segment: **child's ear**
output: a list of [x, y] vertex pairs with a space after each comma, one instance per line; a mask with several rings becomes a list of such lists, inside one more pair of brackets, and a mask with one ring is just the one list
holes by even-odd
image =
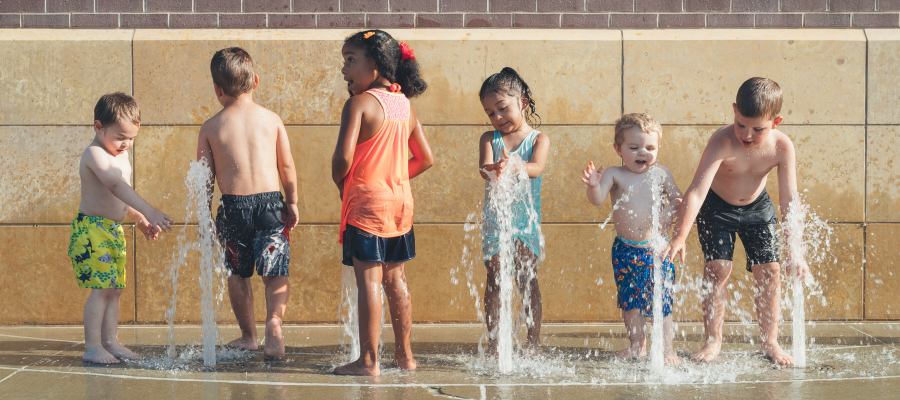
[[621, 150], [621, 148], [619, 144], [614, 142], [613, 145], [614, 149], [616, 152], [618, 156], [622, 157]]
[[259, 76], [256, 74], [254, 74], [254, 81], [253, 90], [254, 90], [258, 87], [259, 83]]
[[784, 119], [783, 116], [779, 115], [773, 120], [773, 124], [772, 129], [774, 129], [782, 123]]
[[736, 114], [738, 113], [736, 105], [736, 103], [732, 103], [733, 108], [733, 112]]
[[224, 92], [219, 85], [214, 82], [214, 90], [217, 97], [221, 97], [224, 96]]
[[99, 134], [101, 129], [102, 129], [102, 124], [99, 120], [95, 120], [93, 124], [94, 131]]

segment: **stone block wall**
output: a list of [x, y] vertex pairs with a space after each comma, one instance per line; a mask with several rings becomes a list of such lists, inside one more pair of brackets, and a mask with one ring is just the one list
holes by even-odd
[[0, 28], [223, 28], [227, 29], [344, 28], [576, 28], [582, 29], [715, 28], [865, 28], [900, 26], [900, 1], [896, 0], [0, 0]]
[[[543, 126], [552, 143], [542, 191], [546, 258], [539, 271], [546, 322], [619, 320], [609, 253], [615, 230], [598, 228], [612, 208], [608, 202], [600, 208], [588, 204], [579, 175], [586, 162], [615, 166], [619, 161], [612, 148], [613, 122], [623, 112], [650, 112], [664, 125], [660, 156], [683, 190], [688, 186], [709, 135], [732, 120], [731, 104], [740, 83], [751, 76], [768, 76], [784, 87], [783, 131], [793, 139], [798, 153], [798, 179], [806, 200], [835, 232], [824, 262], [811, 266], [823, 294], [808, 304], [808, 315], [815, 320], [898, 320], [900, 275], [893, 273], [900, 235], [900, 180], [893, 168], [898, 163], [900, 30], [395, 30], [390, 33], [414, 47], [430, 89], [413, 102], [435, 155], [437, 165], [415, 180], [417, 258], [407, 265], [416, 322], [455, 322], [476, 320], [476, 309], [466, 284], [469, 270], [476, 287], [483, 282], [478, 230], [467, 232], [464, 226], [480, 208], [484, 185], [477, 171], [477, 137], [490, 127], [476, 94], [484, 77], [506, 66], [516, 68], [533, 89]], [[218, 48], [239, 45], [251, 52], [261, 82], [253, 99], [279, 114], [287, 126], [300, 182], [300, 226], [292, 233], [291, 296], [286, 321], [300, 323], [337, 321], [341, 270], [337, 237], [340, 202], [330, 178], [330, 159], [336, 141], [341, 108], [347, 98], [339, 51], [348, 30], [34, 30], [0, 29], [0, 94], [0, 270], [7, 278], [0, 282], [0, 323], [79, 323], [86, 291], [77, 289], [67, 255], [69, 227], [80, 201], [76, 165], [84, 147], [92, 140], [92, 109], [100, 94], [119, 90], [134, 94], [141, 106], [143, 123], [132, 154], [136, 191], [184, 225], [156, 242], [146, 242], [129, 230], [128, 288], [122, 302], [122, 322], [161, 323], [172, 294], [169, 270], [180, 232], [193, 238], [197, 221], [186, 218], [187, 192], [182, 181], [196, 150], [196, 135], [201, 123], [219, 110], [209, 75], [208, 60]], [[688, 322], [701, 320], [697, 285], [702, 273], [702, 257], [695, 235], [689, 240], [689, 260], [677, 273], [683, 286], [675, 317]], [[197, 256], [191, 253], [189, 264], [180, 271], [177, 321], [200, 321]], [[732, 321], [752, 315], [752, 276], [743, 270], [743, 250], [738, 246], [733, 276]], [[219, 320], [234, 321], [226, 300], [219, 305]], [[255, 282], [258, 316], [263, 318], [262, 284]], [[777, 199], [776, 178], [772, 172], [767, 189]]]

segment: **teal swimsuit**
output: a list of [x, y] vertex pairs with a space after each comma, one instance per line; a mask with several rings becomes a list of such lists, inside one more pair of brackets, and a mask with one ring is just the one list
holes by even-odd
[[[530, 179], [531, 195], [536, 216], [536, 221], [530, 221], [527, 210], [530, 206], [524, 202], [517, 202], [512, 205], [515, 217], [513, 239], [521, 242], [526, 246], [540, 259], [542, 244], [542, 238], [540, 226], [541, 216], [541, 196], [540, 196], [542, 176]], [[482, 249], [485, 262], [499, 252], [499, 234], [495, 216], [490, 210], [490, 181], [486, 181], [483, 212], [482, 243]], [[507, 151], [510, 155], [517, 154], [526, 162], [531, 162], [535, 141], [540, 132], [534, 129], [515, 151]], [[502, 158], [502, 151], [505, 147], [500, 132], [495, 130], [492, 144], [494, 164]]]

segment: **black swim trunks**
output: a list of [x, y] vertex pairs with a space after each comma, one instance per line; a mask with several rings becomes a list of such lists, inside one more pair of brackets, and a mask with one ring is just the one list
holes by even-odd
[[281, 276], [288, 276], [288, 270], [290, 255], [289, 232], [283, 219], [284, 202], [280, 192], [269, 192], [249, 195], [222, 195], [216, 218], [216, 225], [219, 239], [225, 249], [226, 264], [233, 274], [237, 274], [244, 278], [252, 277], [255, 263], [257, 275], [270, 277]]
[[735, 243], [735, 232], [739, 236], [744, 246], [747, 258], [746, 270], [751, 271], [751, 266], [775, 262], [779, 262], [777, 236], [777, 226], [778, 218], [773, 204], [765, 189], [752, 203], [742, 206], [736, 206], [726, 202], [710, 189], [697, 217], [699, 238], [706, 262], [714, 260], [732, 260]]

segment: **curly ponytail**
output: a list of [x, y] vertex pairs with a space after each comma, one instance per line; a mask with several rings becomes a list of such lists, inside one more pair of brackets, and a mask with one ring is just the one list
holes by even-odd
[[400, 91], [407, 97], [411, 98], [420, 95], [427, 89], [427, 85], [420, 75], [419, 65], [414, 57], [404, 59], [399, 43], [387, 32], [375, 29], [357, 32], [346, 39], [344, 43], [363, 49], [366, 57], [373, 60], [380, 75], [392, 83], [398, 83], [401, 87]]
[[505, 67], [498, 73], [492, 74], [483, 83], [479, 92], [480, 99], [483, 100], [486, 95], [493, 93], [505, 94], [514, 97], [524, 97], [527, 102], [525, 109], [525, 118], [529, 125], [536, 127], [540, 126], [541, 122], [540, 116], [536, 111], [536, 103], [533, 98], [532, 92], [527, 84], [515, 70], [509, 67]]

